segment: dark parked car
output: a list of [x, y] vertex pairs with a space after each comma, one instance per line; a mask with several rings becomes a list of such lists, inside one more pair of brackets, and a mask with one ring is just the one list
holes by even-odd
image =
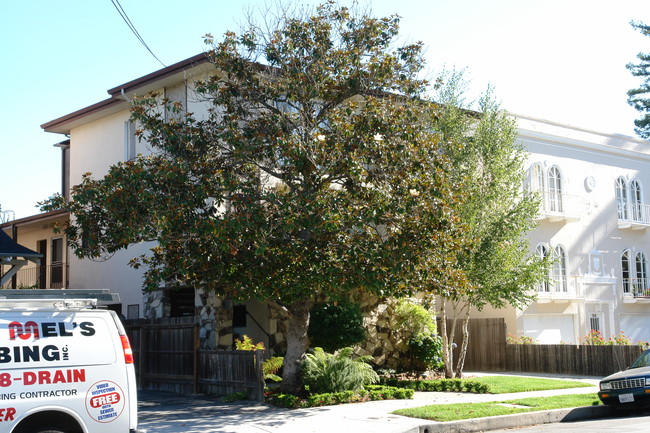
[[628, 405], [630, 406], [650, 403], [650, 349], [644, 351], [631, 365], [628, 369], [618, 372], [606, 377], [600, 381], [600, 390], [598, 394], [600, 399], [604, 404], [611, 405]]

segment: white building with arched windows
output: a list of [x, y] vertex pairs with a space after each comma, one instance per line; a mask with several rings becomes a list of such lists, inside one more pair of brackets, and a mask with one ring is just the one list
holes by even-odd
[[650, 187], [650, 142], [632, 137], [600, 133], [523, 116], [516, 116], [520, 138], [530, 155], [526, 167], [528, 175], [526, 187], [539, 192], [541, 200], [537, 228], [529, 235], [531, 251], [541, 257], [551, 256], [554, 260], [547, 280], [536, 287], [537, 300], [526, 308], [503, 311], [488, 310], [478, 313], [478, 317], [505, 317], [509, 334], [531, 336], [540, 343], [576, 343], [592, 330], [600, 331], [605, 339], [622, 333], [634, 342], [638, 340], [650, 341], [650, 278], [648, 271], [650, 252], [650, 199], [643, 187]]

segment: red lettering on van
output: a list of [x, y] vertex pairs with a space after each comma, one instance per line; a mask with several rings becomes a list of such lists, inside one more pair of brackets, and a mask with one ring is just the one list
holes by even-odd
[[23, 385], [70, 383], [86, 382], [85, 369], [69, 369], [67, 370], [56, 370], [52, 371], [48, 370], [35, 371], [28, 371], [23, 373]]
[[16, 409], [12, 407], [8, 407], [10, 408], [0, 408], [0, 422], [13, 421], [16, 414]]
[[9, 334], [10, 340], [15, 340], [17, 337], [26, 340], [32, 338], [37, 339], [40, 337], [38, 324], [33, 321], [26, 322], [23, 326], [20, 322], [14, 321], [9, 324]]
[[94, 397], [90, 399], [90, 405], [94, 408], [98, 408], [105, 405], [112, 404], [117, 404], [120, 400], [120, 394], [116, 392]]

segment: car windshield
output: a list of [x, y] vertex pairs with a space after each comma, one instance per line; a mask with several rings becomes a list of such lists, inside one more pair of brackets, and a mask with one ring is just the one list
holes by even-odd
[[644, 352], [631, 364], [630, 369], [635, 368], [646, 367], [650, 366], [650, 350], [647, 350]]

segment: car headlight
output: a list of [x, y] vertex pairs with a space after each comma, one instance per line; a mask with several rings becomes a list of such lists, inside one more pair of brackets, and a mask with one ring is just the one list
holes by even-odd
[[[611, 384], [610, 382], [602, 382], [604, 383], [600, 383], [600, 389], [603, 390], [610, 390], [612, 389]], [[646, 384], [649, 383], [649, 378], [646, 378]]]
[[645, 386], [650, 386], [650, 377], [646, 377], [645, 380]]

